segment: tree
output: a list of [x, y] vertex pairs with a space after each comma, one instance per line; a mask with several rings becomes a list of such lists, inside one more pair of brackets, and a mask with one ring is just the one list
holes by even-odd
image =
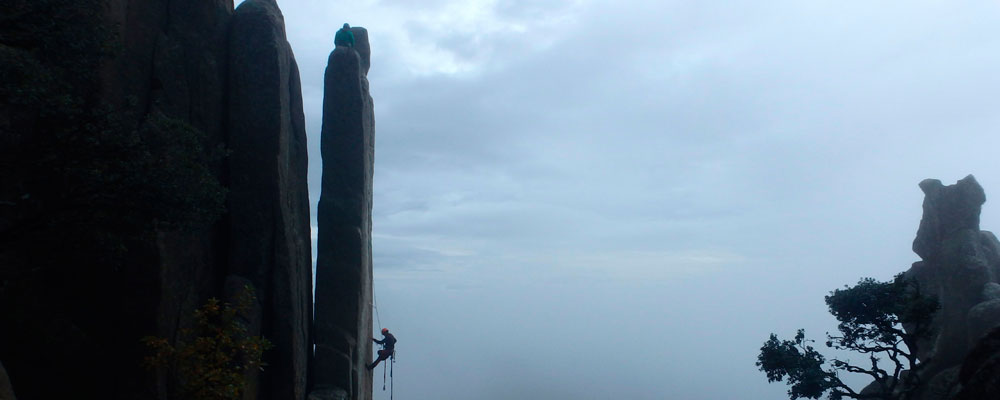
[[147, 367], [172, 369], [181, 381], [184, 398], [199, 400], [239, 400], [246, 389], [248, 372], [263, 368], [266, 364], [262, 360], [263, 352], [271, 348], [271, 343], [263, 336], [250, 336], [241, 316], [250, 313], [255, 298], [251, 287], [245, 287], [236, 304], [221, 303], [216, 299], [211, 297], [204, 306], [194, 312], [195, 328], [181, 331], [182, 338], [174, 346], [165, 338], [149, 336], [141, 340], [154, 352], [144, 360]]
[[[856, 286], [835, 290], [825, 297], [830, 313], [839, 321], [838, 328], [839, 334], [827, 334], [826, 346], [839, 350], [848, 350], [862, 355], [867, 359], [865, 365], [859, 365], [847, 360], [834, 358], [827, 364], [827, 359], [810, 345], [814, 341], [806, 339], [804, 330], [800, 329], [792, 340], [779, 340], [774, 333], [763, 345], [756, 364], [767, 376], [769, 382], [779, 382], [787, 378], [789, 399], [807, 398], [818, 399], [826, 392], [830, 400], [839, 400], [844, 398], [863, 399], [904, 400], [913, 398], [924, 383], [919, 372], [928, 360], [918, 360], [919, 340], [930, 334], [933, 315], [939, 307], [936, 299], [922, 294], [918, 284], [900, 274], [891, 281], [882, 282], [869, 278], [861, 279]], [[861, 393], [852, 389], [839, 378], [841, 372], [870, 375], [878, 389], [873, 393]]]

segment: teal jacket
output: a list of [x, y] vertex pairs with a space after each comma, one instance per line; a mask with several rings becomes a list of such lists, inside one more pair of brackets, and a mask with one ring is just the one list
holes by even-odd
[[343, 46], [354, 47], [355, 39], [353, 33], [349, 30], [341, 28], [343, 29], [338, 30], [335, 36], [334, 43], [335, 41], [335, 46]]

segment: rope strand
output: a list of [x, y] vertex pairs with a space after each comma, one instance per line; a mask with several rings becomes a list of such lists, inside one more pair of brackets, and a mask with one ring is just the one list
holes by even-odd
[[[392, 364], [388, 366], [389, 374], [390, 400], [393, 400], [394, 394], [393, 368], [395, 361], [395, 352], [394, 352], [387, 361], [387, 363]], [[373, 299], [372, 303], [375, 313], [377, 323], [380, 330], [382, 329], [377, 303], [377, 297], [373, 289]], [[383, 391], [386, 391], [386, 377], [385, 375], [387, 366], [383, 363]]]

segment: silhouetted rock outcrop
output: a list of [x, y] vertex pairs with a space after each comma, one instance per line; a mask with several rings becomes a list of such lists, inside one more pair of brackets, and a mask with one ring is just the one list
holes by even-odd
[[941, 307], [934, 318], [931, 336], [919, 343], [918, 357], [928, 366], [921, 372], [928, 386], [921, 394], [921, 400], [946, 399], [957, 391], [959, 366], [988, 330], [1000, 324], [1000, 286], [996, 283], [1000, 275], [1000, 243], [992, 233], [980, 230], [979, 224], [981, 208], [986, 199], [983, 189], [971, 175], [953, 185], [945, 186], [938, 180], [927, 179], [919, 184], [925, 194], [922, 219], [912, 248], [923, 260], [914, 263], [905, 274], [916, 281], [923, 293], [937, 297]]
[[974, 344], [992, 324], [1000, 323], [1000, 320], [970, 322], [970, 316], [976, 319], [989, 314], [989, 309], [969, 314], [976, 306], [988, 306], [992, 300], [984, 297], [1000, 275], [1000, 243], [993, 234], [979, 229], [979, 216], [986, 194], [971, 175], [950, 186], [943, 186], [938, 180], [925, 180], [919, 185], [925, 194], [924, 213], [914, 244], [914, 250], [923, 260], [915, 263], [906, 273], [908, 277], [916, 279], [925, 293], [937, 296], [942, 306], [935, 318], [934, 336], [921, 346], [920, 356], [925, 359], [931, 356], [936, 371], [959, 364]]
[[318, 210], [318, 224], [315, 333], [316, 349], [311, 396], [320, 399], [344, 395], [351, 400], [366, 400], [371, 398], [371, 375], [366, 366], [371, 357], [372, 293], [371, 234], [372, 183], [374, 162], [374, 112], [367, 81], [368, 47], [367, 34], [363, 28], [353, 28], [358, 51], [338, 46], [329, 57], [325, 77], [321, 150], [323, 162], [322, 189]]
[[308, 197], [306, 136], [298, 70], [289, 44], [286, 39], [282, 14], [273, 0], [247, 0], [238, 7], [232, 22], [229, 53], [229, 157], [230, 175], [229, 212], [230, 230], [229, 273], [247, 278], [252, 282], [262, 306], [262, 334], [274, 344], [276, 350], [268, 359], [268, 366], [261, 390], [269, 393], [263, 398], [284, 399], [304, 399], [306, 392], [307, 371], [311, 344], [309, 334], [311, 319], [312, 278], [310, 226]]

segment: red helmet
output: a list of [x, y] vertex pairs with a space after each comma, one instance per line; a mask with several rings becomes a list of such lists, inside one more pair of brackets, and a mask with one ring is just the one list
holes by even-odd
[[390, 331], [386, 328], [382, 328], [381, 331], [384, 334], [389, 332]]

